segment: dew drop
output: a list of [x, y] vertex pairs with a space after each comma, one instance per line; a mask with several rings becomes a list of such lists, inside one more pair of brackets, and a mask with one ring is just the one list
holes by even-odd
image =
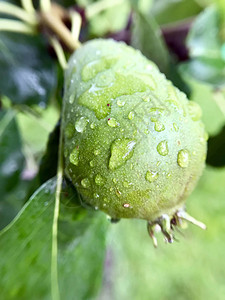
[[163, 140], [165, 141], [160, 142], [157, 146], [157, 150], [160, 155], [164, 156], [168, 155], [169, 152], [168, 147], [167, 141]]
[[97, 126], [93, 123], [91, 123], [90, 126], [91, 129], [93, 129]]
[[183, 168], [184, 168], [188, 167], [189, 163], [189, 152], [187, 150], [183, 149], [184, 150], [180, 150], [178, 153], [177, 160], [178, 165]]
[[100, 154], [100, 150], [99, 149], [95, 149], [97, 150], [94, 150], [94, 155], [96, 156]]
[[100, 174], [97, 174], [95, 178], [95, 183], [100, 186], [102, 186], [104, 184], [104, 180]]
[[73, 103], [75, 99], [75, 94], [71, 94], [69, 97], [69, 103], [72, 104], [73, 104]]
[[85, 178], [81, 180], [81, 185], [85, 188], [89, 188], [90, 186], [90, 182], [88, 178]]
[[121, 124], [119, 123], [113, 118], [109, 118], [107, 122], [110, 127], [117, 127]]
[[115, 178], [113, 178], [113, 182], [116, 184], [118, 180]]
[[114, 170], [120, 167], [121, 166], [128, 160], [133, 156], [134, 148], [136, 144], [137, 143], [133, 140], [129, 139], [125, 138], [127, 139], [117, 139], [112, 143], [111, 148], [111, 156], [109, 160], [109, 169]]
[[125, 105], [125, 101], [119, 100], [117, 100], [117, 104], [119, 107], [123, 107]]
[[99, 198], [99, 194], [95, 193], [93, 195], [95, 199]]
[[143, 95], [145, 96], [142, 96], [143, 101], [145, 102], [149, 102], [150, 101], [150, 97], [147, 95]]
[[154, 131], [160, 132], [165, 130], [165, 126], [161, 123], [160, 122], [156, 122], [155, 125], [154, 129], [156, 130]]
[[134, 118], [134, 112], [132, 110], [128, 115], [128, 119], [131, 120]]
[[94, 167], [95, 164], [93, 160], [91, 160], [89, 164], [91, 167]]
[[177, 132], [179, 128], [178, 127], [175, 122], [174, 124], [173, 122], [173, 127], [176, 132]]
[[171, 172], [167, 173], [166, 178], [169, 178], [173, 175], [170, 173]]
[[146, 174], [145, 179], [151, 183], [155, 181], [159, 176], [158, 172], [151, 171], [147, 171]]
[[76, 146], [71, 153], [69, 157], [70, 163], [72, 163], [72, 164], [77, 166], [79, 162], [79, 146]]
[[124, 203], [123, 206], [125, 208], [129, 208], [130, 206], [130, 204], [128, 203]]
[[81, 133], [85, 130], [86, 124], [87, 126], [88, 121], [85, 117], [81, 117], [77, 122], [76, 120], [75, 127], [76, 131]]

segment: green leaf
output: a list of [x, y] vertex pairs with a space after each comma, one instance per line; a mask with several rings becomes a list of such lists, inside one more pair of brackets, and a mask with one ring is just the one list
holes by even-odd
[[134, 25], [132, 30], [131, 45], [135, 48], [139, 49], [145, 56], [155, 62], [161, 71], [164, 73], [168, 72], [169, 57], [167, 49], [164, 41], [161, 35], [160, 29], [152, 16], [147, 16], [143, 14], [139, 11], [136, 11], [134, 18]]
[[187, 41], [187, 45], [189, 49], [190, 55], [192, 59], [188, 62], [183, 65], [184, 71], [188, 73], [191, 76], [197, 79], [197, 80], [205, 82], [214, 86], [220, 86], [225, 85], [225, 61], [223, 57], [223, 50], [222, 43], [220, 39], [220, 19], [219, 12], [216, 6], [211, 6], [204, 10], [196, 19], [189, 33]]
[[181, 71], [198, 80], [206, 83], [216, 87], [223, 86], [225, 85], [225, 62], [221, 59], [212, 59], [203, 57], [199, 57], [191, 60], [189, 62], [181, 64], [180, 67], [181, 67]]
[[9, 97], [14, 103], [33, 104], [40, 104], [44, 107], [54, 91], [56, 86], [56, 71], [53, 59], [49, 56], [47, 48], [41, 36], [27, 36], [16, 33], [1, 33], [0, 36], [0, 87], [1, 93]]
[[191, 17], [196, 15], [201, 11], [201, 7], [197, 3], [197, 1], [193, 0], [171, 0], [167, 1], [163, 0], [155, 0], [153, 3], [152, 9], [151, 11], [155, 18], [158, 24], [163, 25], [183, 20]]
[[[121, 30], [124, 29], [128, 21], [129, 16], [130, 12], [130, 8], [129, 1], [127, 0], [116, 1], [115, 5], [113, 4], [114, 0], [108, 1], [108, 3], [112, 3], [111, 8], [110, 6], [99, 13], [94, 14], [89, 20], [89, 27], [90, 35], [96, 37], [101, 37], [106, 34], [116, 32]], [[100, 7], [101, 3], [97, 1], [92, 5], [96, 4], [96, 5]], [[89, 13], [92, 14], [92, 10], [89, 5]], [[103, 2], [107, 3], [105, 2], [107, 1], [102, 1]]]
[[[61, 193], [61, 198], [59, 219], [57, 219], [56, 206], [56, 179], [53, 178], [41, 186], [30, 199], [12, 223], [1, 232], [0, 239], [0, 264], [1, 274], [0, 287], [2, 299], [75, 299], [93, 299], [97, 294], [101, 280], [105, 248], [105, 237], [108, 225], [108, 222], [104, 214], [82, 208], [78, 201], [78, 197], [75, 191], [69, 186], [65, 187]], [[57, 224], [58, 222], [58, 231], [55, 231]]]
[[12, 191], [15, 187], [20, 179], [20, 176], [24, 166], [24, 157], [22, 151], [22, 146], [21, 139], [16, 120], [15, 119], [15, 112], [11, 110], [5, 111], [0, 111], [0, 196], [1, 194], [0, 202], [0, 210], [3, 202], [8, 193]]
[[133, 8], [133, 9], [141, 11], [144, 14], [148, 14], [153, 3], [153, 0], [130, 0], [130, 3]]
[[195, 20], [188, 35], [187, 41], [187, 45], [189, 49], [190, 56], [194, 58], [197, 57], [204, 57], [210, 59], [221, 59], [221, 50], [220, 52], [221, 42], [219, 36], [219, 28], [220, 22], [218, 10], [213, 5], [204, 10]]
[[182, 76], [185, 81], [189, 86], [192, 92], [191, 93], [190, 100], [197, 102], [201, 106], [202, 112], [202, 120], [210, 137], [218, 134], [225, 123], [225, 113], [222, 111], [225, 110], [225, 96], [219, 92], [222, 98], [221, 100], [217, 98], [217, 93], [213, 87], [207, 84], [196, 80], [187, 73], [184, 72], [184, 68], [181, 68], [181, 72]]

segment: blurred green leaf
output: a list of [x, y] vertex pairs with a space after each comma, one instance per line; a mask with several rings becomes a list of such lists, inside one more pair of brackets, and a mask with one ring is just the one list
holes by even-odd
[[189, 33], [187, 41], [187, 45], [189, 49], [190, 55], [192, 59], [188, 62], [183, 65], [184, 71], [193, 77], [200, 81], [202, 81], [217, 87], [225, 84], [225, 61], [222, 56], [222, 43], [220, 39], [220, 20], [219, 13], [216, 6], [211, 6], [204, 10], [196, 19]]
[[189, 62], [181, 64], [182, 72], [186, 73], [190, 76], [198, 80], [217, 87], [222, 86], [225, 84], [225, 62], [221, 59], [212, 59], [203, 57], [199, 57], [191, 60]]
[[220, 48], [221, 46], [221, 42], [219, 38], [219, 26], [220, 22], [219, 18], [219, 14], [215, 6], [211, 6], [206, 9], [198, 16], [194, 22], [188, 35], [187, 42], [187, 46], [188, 46], [191, 57], [205, 57], [209, 59], [217, 59], [221, 58], [221, 53]]
[[37, 109], [36, 105], [31, 108], [27, 106], [20, 106], [21, 110], [17, 115], [17, 119], [21, 134], [21, 137], [26, 148], [29, 152], [28, 154], [33, 156], [36, 162], [39, 163], [42, 156], [45, 150], [49, 135], [52, 130], [53, 130], [56, 123], [59, 118], [59, 110], [54, 104], [50, 104], [46, 109]]
[[140, 11], [144, 14], [147, 14], [147, 16], [149, 12], [153, 2], [153, 0], [130, 0], [131, 6], [136, 10]]
[[0, 193], [1, 197], [0, 202], [0, 211], [1, 209], [1, 203], [5, 198], [7, 194], [12, 191], [20, 180], [20, 176], [24, 166], [24, 157], [22, 151], [22, 146], [21, 139], [16, 120], [15, 119], [15, 112], [11, 110], [5, 111], [0, 111]]
[[[82, 208], [79, 203], [75, 191], [68, 186], [63, 189], [61, 196], [60, 213], [58, 223], [57, 244], [57, 250], [52, 243], [52, 239], [53, 221], [56, 189], [56, 179], [53, 178], [39, 188], [24, 207], [12, 223], [1, 232], [0, 237], [0, 254], [1, 258], [0, 263], [1, 275], [0, 286], [2, 299], [51, 299], [51, 293], [57, 294], [57, 289], [59, 289], [60, 299], [93, 299], [97, 294], [101, 280], [102, 266], [104, 261], [105, 241], [105, 236], [108, 225], [108, 222], [104, 214]], [[58, 274], [54, 273], [52, 262], [57, 262]], [[57, 257], [52, 257], [53, 253], [58, 253]], [[58, 283], [53, 280], [58, 277]]]
[[[116, 32], [121, 30], [125, 28], [129, 19], [130, 9], [129, 1], [127, 0], [123, 0], [119, 1], [117, 0], [115, 4], [93, 16], [89, 21], [89, 27], [90, 35], [96, 37], [101, 37], [106, 34]], [[106, 2], [112, 2], [113, 5], [114, 0], [109, 0]], [[96, 1], [95, 3], [99, 5], [100, 5], [100, 1]], [[91, 9], [89, 9], [90, 14], [91, 13]]]
[[41, 36], [27, 36], [16, 33], [1, 33], [0, 36], [0, 92], [10, 98], [14, 103], [33, 104], [38, 104], [45, 106], [50, 97], [54, 92], [56, 85], [56, 73], [55, 64], [51, 57], [48, 54], [47, 48]]
[[[225, 123], [225, 116], [220, 104], [215, 97], [216, 92], [213, 87], [202, 82], [196, 80], [187, 73], [185, 73], [183, 68], [181, 68], [181, 72], [182, 76], [185, 81], [189, 86], [191, 90], [190, 100], [197, 102], [201, 107], [203, 115], [202, 116], [202, 120], [210, 137], [218, 134]], [[224, 102], [225, 107], [225, 97], [222, 93], [222, 102]]]
[[[110, 292], [111, 299], [174, 300], [174, 299], [185, 300], [191, 300], [196, 299], [201, 300], [212, 299], [223, 300], [225, 292], [224, 277], [225, 279], [225, 268], [224, 253], [225, 243], [224, 238], [225, 224], [224, 220], [225, 208], [224, 194], [225, 168], [219, 170], [211, 168], [207, 168], [201, 178], [197, 188], [189, 198], [187, 202], [189, 213], [206, 223], [208, 229], [204, 232], [190, 224], [187, 229], [182, 231], [184, 236], [175, 233], [180, 242], [169, 245], [165, 244], [159, 233], [159, 245], [158, 249], [154, 249], [151, 241], [147, 233], [145, 221], [138, 220], [123, 220], [119, 223], [111, 227], [108, 242], [108, 264], [105, 271], [106, 283], [101, 295], [106, 295]], [[103, 297], [100, 299], [107, 299]]]
[[162, 37], [160, 29], [152, 16], [147, 16], [143, 14], [139, 11], [135, 11], [134, 23], [132, 31], [131, 44], [134, 48], [138, 49], [148, 58], [155, 62], [159, 68], [163, 73], [167, 73], [168, 70], [169, 58], [168, 52], [166, 46]]
[[183, 20], [194, 16], [198, 14], [201, 10], [201, 8], [197, 1], [193, 0], [166, 0], [168, 1], [162, 0], [154, 0], [152, 7], [151, 12], [154, 16], [158, 24], [163, 25]]

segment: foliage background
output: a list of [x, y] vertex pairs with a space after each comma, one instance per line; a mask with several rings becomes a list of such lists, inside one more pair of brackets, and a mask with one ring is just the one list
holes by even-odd
[[[56, 174], [58, 139], [59, 130], [55, 127], [60, 117], [62, 95], [63, 75], [53, 51], [44, 35], [37, 34], [33, 36], [0, 31], [0, 169], [0, 227], [2, 231], [0, 237], [0, 300], [15, 299], [116, 299], [168, 299], [190, 300], [224, 299], [225, 289], [224, 235], [225, 227], [224, 217], [225, 211], [224, 193], [225, 189], [225, 5], [224, 0], [142, 0], [120, 1], [83, 22], [80, 38], [81, 42], [96, 37], [110, 37], [128, 42], [154, 61], [173, 83], [188, 94], [190, 99], [199, 103], [203, 111], [203, 120], [209, 135], [207, 165], [203, 175], [196, 189], [187, 201], [187, 211], [207, 224], [207, 231], [203, 232], [191, 225], [183, 233], [184, 237], [177, 234], [179, 242], [167, 246], [159, 235], [159, 249], [153, 249], [143, 221], [135, 220], [122, 220], [116, 224], [111, 224], [103, 213], [85, 209], [80, 206], [79, 197], [73, 189], [64, 182], [61, 194], [60, 212], [58, 220], [58, 233], [55, 241], [53, 234], [57, 179]], [[91, 15], [91, 5], [100, 1], [78, 0], [56, 1], [66, 7], [74, 7]], [[0, 1], [0, 7], [3, 2], [18, 4], [18, 1]], [[1, 17], [8, 20], [8, 15], [2, 13]], [[131, 25], [130, 17], [131, 7], [133, 12]], [[31, 198], [29, 197], [39, 188]]]

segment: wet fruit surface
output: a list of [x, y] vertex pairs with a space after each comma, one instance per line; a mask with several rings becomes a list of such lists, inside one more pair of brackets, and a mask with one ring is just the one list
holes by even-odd
[[122, 43], [115, 42], [111, 40], [93, 40], [85, 44], [71, 57], [66, 75], [64, 102], [64, 118], [65, 168], [66, 174], [80, 193], [84, 202], [104, 211], [114, 219], [123, 218], [140, 218], [153, 221], [165, 214], [172, 216], [178, 209], [182, 207], [186, 198], [190, 194], [203, 170], [206, 153], [206, 137], [204, 127], [201, 121], [201, 110], [198, 105], [188, 100], [185, 95], [172, 85], [151, 61], [147, 60], [141, 53]]

